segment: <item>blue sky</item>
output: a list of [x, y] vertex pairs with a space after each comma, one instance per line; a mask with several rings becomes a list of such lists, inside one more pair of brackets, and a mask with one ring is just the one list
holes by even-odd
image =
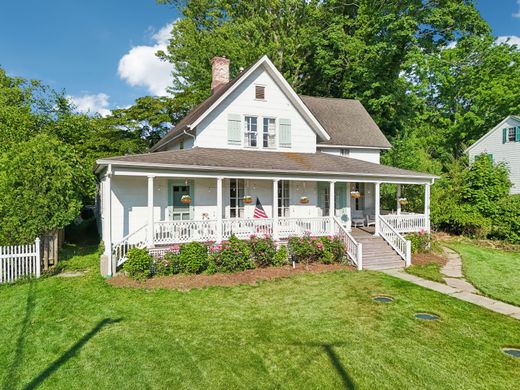
[[[165, 46], [171, 22], [178, 18], [178, 13], [172, 6], [156, 4], [155, 0], [90, 0], [86, 1], [70, 0], [28, 0], [24, 1], [4, 1], [0, 9], [0, 65], [11, 75], [40, 80], [58, 90], [65, 89], [67, 94], [71, 96], [80, 109], [107, 113], [110, 108], [129, 106], [138, 96], [164, 94], [165, 87], [169, 84], [169, 64], [159, 62], [154, 56], [154, 52]], [[483, 16], [490, 24], [496, 36], [512, 36], [520, 45], [520, 0], [478, 0], [477, 7]]]

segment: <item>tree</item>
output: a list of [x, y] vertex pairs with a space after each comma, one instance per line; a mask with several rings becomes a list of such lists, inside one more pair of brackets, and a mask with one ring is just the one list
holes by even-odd
[[27, 141], [14, 145], [11, 149], [0, 156], [0, 220], [2, 221], [0, 231], [0, 244], [14, 244], [33, 241], [36, 237], [51, 229], [62, 228], [71, 222], [78, 214], [82, 204], [83, 192], [93, 177], [86, 174], [86, 169], [82, 165], [82, 161], [71, 147], [48, 135], [40, 134]]

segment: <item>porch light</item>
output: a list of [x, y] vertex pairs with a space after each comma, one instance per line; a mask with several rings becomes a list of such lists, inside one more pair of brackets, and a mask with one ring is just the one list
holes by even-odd
[[351, 191], [351, 197], [355, 199], [357, 199], [361, 197], [361, 195], [359, 191]]

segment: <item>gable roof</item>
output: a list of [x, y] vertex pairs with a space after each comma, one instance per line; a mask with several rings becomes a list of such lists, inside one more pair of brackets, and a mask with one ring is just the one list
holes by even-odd
[[255, 63], [248, 68], [244, 70], [234, 79], [228, 83], [220, 86], [213, 92], [213, 94], [193, 109], [167, 134], [156, 144], [149, 150], [153, 151], [157, 150], [188, 129], [194, 128], [209, 114], [250, 75], [260, 66], [264, 66], [267, 71], [297, 109], [308, 122], [316, 133], [323, 139], [329, 140], [330, 137], [320, 123], [314, 116], [267, 56], [264, 55]]
[[332, 138], [327, 141], [321, 141], [319, 145], [333, 145], [367, 147], [386, 149], [391, 148], [391, 145], [380, 129], [361, 103], [357, 100], [351, 99], [325, 98], [300, 95], [304, 103], [323, 126]]
[[270, 152], [238, 149], [234, 150], [196, 147], [189, 149], [105, 158], [97, 161], [98, 167], [110, 164], [140, 167], [151, 167], [177, 169], [191, 169], [213, 171], [219, 169], [225, 171], [240, 171], [250, 173], [263, 172], [269, 174], [283, 173], [316, 174], [326, 174], [342, 176], [352, 176], [350, 175], [403, 178], [416, 178], [430, 180], [434, 179], [438, 176], [378, 164], [356, 159], [323, 153]]
[[464, 151], [464, 153], [467, 153], [472, 149], [482, 142], [496, 130], [504, 125], [504, 123], [508, 121], [509, 119], [513, 119], [520, 123], [520, 116], [514, 115], [509, 115], [480, 138], [467, 148]]

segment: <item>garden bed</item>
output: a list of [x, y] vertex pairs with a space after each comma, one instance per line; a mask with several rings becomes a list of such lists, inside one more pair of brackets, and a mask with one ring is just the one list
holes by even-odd
[[110, 285], [117, 287], [148, 288], [160, 288], [184, 290], [214, 286], [233, 286], [245, 284], [253, 285], [260, 281], [282, 278], [304, 273], [317, 273], [341, 270], [355, 270], [352, 266], [337, 264], [326, 264], [314, 263], [309, 265], [297, 264], [295, 268], [289, 265], [280, 267], [257, 268], [234, 273], [198, 274], [190, 275], [182, 274], [156, 277], [140, 281], [130, 278], [125, 275], [119, 275], [107, 280]]

